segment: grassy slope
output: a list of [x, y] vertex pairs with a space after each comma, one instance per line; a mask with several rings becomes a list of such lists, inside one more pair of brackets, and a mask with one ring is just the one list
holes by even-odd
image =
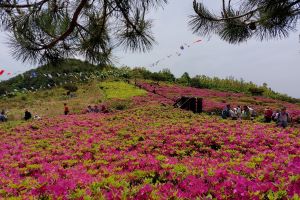
[[147, 94], [147, 92], [143, 90], [135, 88], [133, 85], [130, 85], [124, 82], [103, 82], [99, 84], [100, 86], [103, 90], [107, 99], [115, 99], [113, 98], [120, 99], [128, 99], [135, 96], [139, 96]]
[[23, 115], [24, 109], [29, 109], [34, 115], [37, 114], [40, 116], [55, 116], [59, 115], [63, 113], [63, 103], [67, 102], [72, 113], [79, 113], [85, 108], [89, 105], [99, 104], [102, 102], [107, 101], [114, 98], [122, 99], [126, 99], [130, 98], [134, 96], [145, 95], [146, 93], [145, 91], [136, 88], [123, 82], [100, 82], [94, 81], [87, 84], [77, 85], [80, 87], [76, 93], [76, 97], [72, 98], [68, 98], [66, 95], [66, 91], [62, 88], [56, 88], [49, 90], [39, 91], [35, 93], [29, 93], [25, 94], [19, 93], [16, 97], [0, 99], [0, 108], [4, 109], [9, 111], [8, 116], [10, 120], [20, 120]]

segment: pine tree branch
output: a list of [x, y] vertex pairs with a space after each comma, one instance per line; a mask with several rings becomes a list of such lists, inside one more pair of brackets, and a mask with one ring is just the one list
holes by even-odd
[[44, 0], [36, 3], [30, 4], [24, 4], [18, 5], [20, 4], [14, 4], [0, 3], [0, 8], [13, 8], [11, 9], [16, 8], [27, 8], [34, 7], [39, 5], [43, 5], [45, 3], [49, 1], [50, 0]]
[[83, 26], [81, 24], [77, 23], [76, 26], [80, 28], [89, 34], [90, 34], [89, 30], [88, 30]]
[[227, 17], [228, 17], [225, 4], [225, 0], [222, 0], [222, 4], [224, 16]]
[[198, 7], [198, 3], [194, 0], [194, 10], [198, 16], [202, 18], [210, 21], [219, 22], [224, 21], [237, 19], [242, 18], [247, 16], [252, 15], [256, 12], [263, 8], [263, 6], [250, 11], [244, 14], [233, 17], [216, 18], [214, 18], [208, 17], [204, 15], [200, 12], [199, 13]]
[[122, 14], [122, 15], [128, 24], [140, 35], [142, 35], [142, 34], [137, 28], [135, 24], [130, 20], [128, 15], [122, 6], [120, 2], [122, 1], [119, 0], [117, 0], [115, 1], [117, 6], [120, 10]]
[[294, 6], [299, 3], [300, 3], [300, 0], [296, 0], [295, 2], [291, 3], [288, 7], [290, 8]]
[[228, 3], [228, 8], [232, 7], [231, 6], [231, 0], [229, 0]]
[[104, 0], [103, 4], [103, 8], [102, 19], [103, 17], [102, 21], [103, 19], [102, 23], [102, 27], [100, 31], [101, 32], [102, 32], [106, 29], [105, 28], [107, 17], [107, 12], [108, 4], [107, 0]]
[[89, 0], [82, 0], [76, 9], [74, 13], [70, 24], [67, 30], [57, 38], [53, 40], [53, 41], [46, 45], [42, 45], [44, 46], [41, 48], [36, 49], [36, 50], [49, 49], [55, 46], [58, 42], [63, 40], [67, 37], [73, 32], [75, 28], [78, 24], [77, 21], [80, 14], [82, 10], [88, 1]]
[[[195, 13], [196, 12], [198, 16], [202, 18], [210, 21], [219, 22], [224, 21], [237, 19], [242, 18], [248, 16], [252, 16], [257, 12], [260, 10], [265, 8], [265, 6], [261, 6], [253, 10], [249, 11], [248, 12], [241, 15], [240, 15], [233, 17], [228, 17], [225, 7], [225, 0], [222, 0], [224, 16], [226, 17], [218, 18], [214, 18], [208, 17], [204, 15], [200, 12], [199, 13], [198, 7], [198, 3], [194, 0], [193, 5]], [[294, 6], [300, 3], [300, 0], [296, 0], [296, 1], [288, 5], [289, 8]], [[249, 20], [249, 18], [246, 20], [245, 21]]]

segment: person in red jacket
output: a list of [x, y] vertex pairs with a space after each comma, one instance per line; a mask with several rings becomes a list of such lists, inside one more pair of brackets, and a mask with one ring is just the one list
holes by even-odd
[[266, 123], [270, 123], [272, 121], [272, 117], [273, 113], [272, 109], [271, 109], [268, 107], [267, 107], [264, 112], [264, 120]]
[[64, 114], [67, 115], [69, 114], [69, 109], [66, 103], [64, 103]]

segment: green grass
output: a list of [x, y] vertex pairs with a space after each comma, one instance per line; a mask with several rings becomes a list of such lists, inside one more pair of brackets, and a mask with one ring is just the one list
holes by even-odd
[[8, 116], [9, 120], [21, 120], [24, 114], [24, 109], [28, 109], [34, 116], [36, 114], [42, 117], [49, 116], [55, 116], [63, 114], [63, 104], [67, 103], [70, 109], [71, 113], [79, 113], [89, 105], [97, 105], [104, 101], [104, 96], [101, 89], [98, 86], [97, 80], [92, 82], [78, 85], [79, 90], [75, 93], [77, 97], [70, 98], [66, 96], [66, 91], [61, 87], [55, 88], [48, 90], [39, 91], [35, 93], [30, 92], [25, 94], [19, 93], [15, 96], [10, 98], [0, 98], [0, 108], [8, 111]]
[[135, 96], [142, 96], [147, 94], [148, 93], [144, 90], [142, 90], [132, 85], [128, 84], [124, 82], [104, 82], [99, 84], [100, 88], [104, 91], [105, 97], [108, 99], [129, 99]]
[[0, 130], [4, 131], [8, 131], [21, 125], [26, 122], [24, 121], [18, 120], [16, 121], [9, 121], [4, 123], [0, 123]]
[[[79, 90], [75, 93], [77, 97], [69, 98], [66, 95], [66, 90], [61, 87], [54, 88], [52, 89], [39, 91], [35, 93], [30, 92], [25, 94], [19, 93], [15, 96], [10, 98], [6, 97], [0, 99], [0, 109], [4, 109], [7, 111], [9, 121], [15, 121], [22, 120], [24, 113], [24, 109], [28, 109], [33, 115], [38, 115], [42, 117], [50, 116], [49, 117], [63, 114], [63, 103], [67, 103], [71, 113], [80, 113], [89, 105], [98, 105], [103, 102], [107, 101], [111, 102], [115, 102], [112, 106], [117, 103], [122, 104], [121, 106], [126, 106], [121, 109], [126, 109], [129, 105], [132, 97], [148, 94], [147, 92], [127, 83], [120, 81], [101, 82], [94, 80], [89, 83], [81, 84], [77, 84]], [[127, 102], [118, 101], [118, 99], [123, 100]], [[115, 105], [116, 107], [120, 107], [120, 105]]]

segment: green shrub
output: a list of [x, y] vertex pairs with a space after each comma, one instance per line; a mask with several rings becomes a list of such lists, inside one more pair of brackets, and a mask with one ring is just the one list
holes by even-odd
[[191, 82], [191, 79], [188, 73], [186, 71], [177, 81], [181, 84], [185, 86], [189, 86]]
[[200, 80], [197, 78], [191, 78], [190, 82], [190, 86], [196, 88], [202, 88], [201, 85]]
[[114, 110], [125, 110], [129, 108], [131, 104], [131, 102], [127, 100], [117, 100], [119, 101], [115, 101], [111, 103], [110, 107]]
[[265, 90], [263, 88], [251, 87], [253, 88], [249, 88], [249, 92], [254, 96], [262, 96]]
[[152, 73], [151, 78], [152, 80], [157, 81], [163, 81], [174, 82], [175, 80], [175, 76], [171, 73], [169, 69], [165, 69], [161, 70], [162, 71]]

